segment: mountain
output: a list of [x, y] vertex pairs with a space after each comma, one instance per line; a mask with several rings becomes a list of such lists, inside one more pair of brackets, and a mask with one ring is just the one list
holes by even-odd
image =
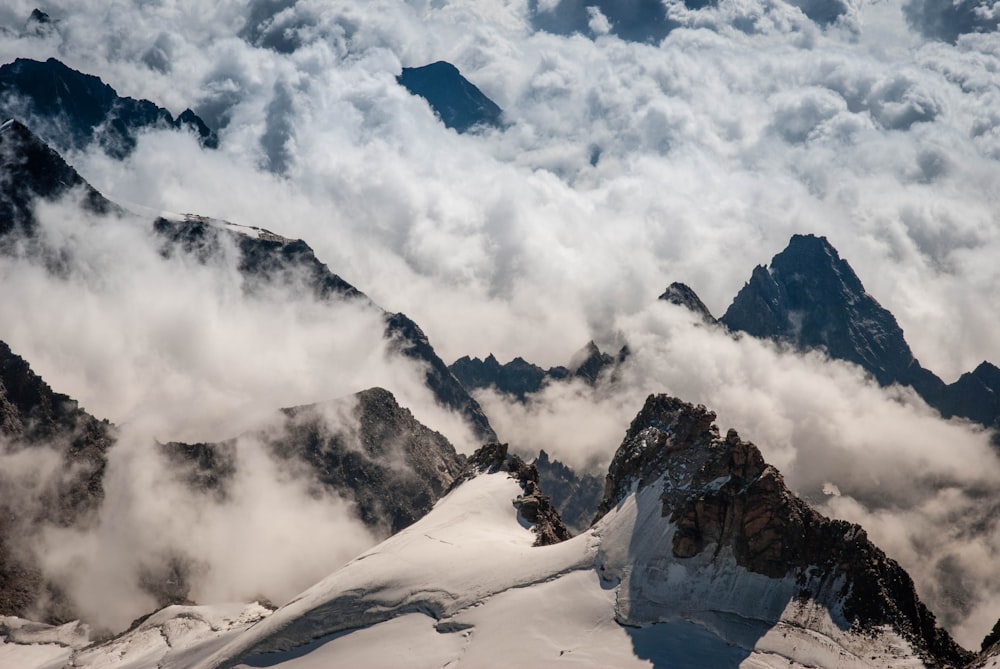
[[932, 372], [922, 367], [911, 351], [895, 318], [866, 292], [858, 276], [825, 237], [794, 234], [785, 250], [774, 256], [769, 267], [757, 266], [720, 321], [731, 330], [788, 344], [799, 350], [822, 349], [832, 358], [853, 362], [862, 367], [882, 385], [898, 384], [913, 387], [927, 403], [936, 408], [946, 417], [960, 416], [990, 427], [1000, 427], [1000, 370], [987, 361], [949, 386]]
[[[411, 524], [428, 512], [461, 472], [465, 461], [444, 436], [424, 426], [385, 389], [373, 388], [342, 399], [283, 409], [266, 430], [241, 437], [258, 441], [280, 459], [304, 464], [312, 483], [354, 502], [357, 515], [377, 536], [386, 537]], [[213, 444], [185, 444], [173, 442], [162, 445], [173, 466], [194, 491], [210, 490], [225, 497], [227, 485], [235, 474], [234, 455], [239, 439]]]
[[146, 129], [159, 128], [184, 129], [195, 133], [201, 145], [208, 148], [218, 148], [218, 138], [193, 111], [187, 109], [176, 118], [168, 111], [147, 100], [121, 96], [98, 77], [75, 71], [53, 57], [44, 62], [20, 58], [0, 67], [0, 116], [18, 118], [32, 127], [42, 129], [46, 139], [61, 151], [84, 148], [95, 142], [109, 155], [120, 159], [127, 156], [135, 147], [138, 134]]
[[670, 284], [664, 292], [660, 295], [658, 299], [683, 307], [696, 314], [707, 324], [715, 324], [718, 322], [712, 315], [710, 311], [694, 291], [687, 285], [679, 282], [675, 282]]
[[[198, 609], [168, 609], [149, 619], [161, 625], [185, 611], [200, 632], [188, 641], [175, 632], [172, 643], [155, 642], [143, 625], [101, 646], [71, 650], [35, 645], [33, 652], [49, 651], [79, 667], [100, 666], [112, 651], [122, 666], [183, 666], [204, 669], [235, 666], [549, 666], [561, 662], [594, 667], [793, 667], [959, 667], [973, 658], [953, 643], [918, 599], [908, 574], [869, 541], [860, 526], [823, 517], [787, 489], [779, 472], [765, 463], [758, 449], [731, 430], [722, 437], [709, 410], [664, 395], [650, 396], [630, 427], [609, 468], [600, 516], [588, 532], [568, 540], [549, 532], [558, 526], [529, 467], [493, 443], [474, 454], [450, 492], [422, 519], [363, 554], [272, 613], [256, 612], [257, 623], [251, 627], [221, 626], [209, 644]], [[9, 656], [28, 652], [28, 645], [7, 639]]]
[[895, 318], [864, 290], [862, 283], [850, 266], [824, 237], [794, 234], [785, 250], [773, 257], [769, 267], [757, 266], [720, 321], [731, 330], [745, 332], [756, 337], [786, 342], [799, 350], [822, 348], [832, 357], [857, 364], [871, 373], [882, 386], [896, 383], [913, 386], [924, 396], [935, 396], [944, 385], [933, 373], [922, 368], [912, 353]]
[[[159, 446], [176, 478], [188, 485], [191, 494], [204, 496], [203, 505], [225, 504], [239, 467], [238, 450], [242, 438], [257, 440], [278, 460], [296, 464], [306, 484], [352, 501], [355, 514], [377, 536], [386, 537], [408, 526], [427, 513], [463, 471], [465, 460], [443, 436], [422, 425], [384, 389], [372, 388], [347, 398], [281, 410], [264, 430], [222, 443], [187, 444], [171, 442]], [[55, 464], [42, 480], [15, 465], [7, 475], [0, 470], [0, 615], [18, 615], [59, 623], [76, 616], [56, 585], [44, 579], [31, 546], [48, 525], [84, 528], [93, 522], [104, 500], [104, 478], [109, 452], [116, 440], [116, 428], [87, 414], [70, 398], [55, 392], [24, 361], [0, 341], [0, 456], [15, 464], [14, 458], [27, 448], [54, 458]], [[162, 567], [171, 573], [147, 573], [143, 586], [161, 605], [188, 604], [191, 570], [200, 566], [185, 557], [191, 547], [177, 545]]]
[[[0, 615], [31, 613], [41, 619], [68, 620], [73, 612], [56, 587], [44, 581], [33, 555], [25, 549], [24, 538], [36, 535], [42, 525], [70, 526], [90, 523], [104, 499], [103, 479], [107, 463], [107, 453], [115, 439], [114, 427], [90, 415], [68, 396], [55, 392], [32, 370], [26, 361], [0, 341], [0, 457], [6, 464], [0, 471]], [[25, 476], [17, 465], [21, 455], [45, 458], [50, 467], [42, 476]]]
[[589, 528], [602, 495], [604, 483], [604, 477], [586, 473], [578, 473], [568, 466], [558, 460], [553, 460], [545, 450], [541, 450], [538, 456], [533, 462], [538, 472], [539, 484], [552, 501], [560, 516], [570, 530], [577, 533], [584, 531]]
[[567, 366], [557, 366], [545, 369], [517, 357], [505, 364], [500, 364], [492, 353], [485, 359], [463, 357], [450, 364], [449, 369], [464, 387], [470, 391], [489, 388], [525, 401], [530, 395], [539, 391], [548, 383], [573, 379], [581, 379], [592, 385], [596, 384], [606, 370], [612, 370], [628, 356], [628, 347], [623, 347], [615, 358], [601, 351], [594, 342], [590, 341], [581, 349], [572, 355]]
[[404, 68], [396, 80], [412, 94], [424, 98], [441, 119], [445, 126], [461, 133], [467, 132], [477, 126], [499, 127], [501, 123], [502, 110], [473, 84], [463, 77], [455, 66], [442, 60], [422, 67]]
[[82, 206], [93, 213], [107, 213], [115, 207], [93, 188], [54, 151], [36, 137], [26, 126], [15, 120], [9, 120], [0, 125], [0, 167], [2, 174], [3, 190], [0, 194], [0, 246], [10, 239], [9, 233], [16, 230], [23, 235], [30, 236], [34, 234], [36, 225], [33, 210], [35, 200], [39, 198], [49, 200], [57, 199], [77, 187], [83, 191]]
[[[424, 367], [426, 384], [441, 405], [460, 414], [483, 442], [496, 440], [496, 435], [478, 404], [461, 385], [438, 356], [420, 327], [404, 314], [384, 312], [360, 291], [330, 270], [304, 241], [287, 239], [266, 230], [235, 225], [198, 216], [159, 217], [151, 227], [163, 239], [162, 254], [186, 253], [204, 263], [222, 256], [227, 242], [234, 244], [240, 253], [238, 268], [245, 280], [244, 288], [249, 293], [271, 282], [292, 276], [300, 278], [319, 300], [357, 300], [383, 312], [385, 328], [380, 335], [390, 340], [397, 354], [416, 361]], [[10, 121], [0, 129], [0, 178], [16, 185], [0, 194], [0, 250], [25, 241], [32, 242], [36, 232], [33, 205], [35, 198], [55, 199], [78, 187], [84, 192], [83, 207], [99, 213], [122, 210], [99, 194], [55, 152], [18, 121]], [[55, 271], [59, 271], [60, 258], [51, 258], [52, 252], [36, 244], [34, 251]]]

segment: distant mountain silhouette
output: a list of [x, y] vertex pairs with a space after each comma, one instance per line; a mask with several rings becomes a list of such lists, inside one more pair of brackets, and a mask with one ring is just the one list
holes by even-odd
[[192, 110], [186, 109], [176, 119], [168, 111], [147, 100], [119, 96], [116, 90], [96, 76], [81, 73], [52, 58], [44, 62], [21, 58], [0, 67], [0, 113], [6, 118], [17, 118], [31, 127], [58, 150], [80, 149], [96, 142], [109, 155], [119, 158], [126, 156], [135, 148], [137, 137], [142, 130], [160, 127], [186, 129], [195, 133], [203, 146], [215, 149], [218, 145], [218, 138]]
[[500, 126], [502, 110], [473, 84], [463, 77], [455, 66], [442, 60], [425, 66], [412, 68], [404, 68], [396, 80], [412, 94], [424, 98], [446, 126], [463, 134], [476, 126]]

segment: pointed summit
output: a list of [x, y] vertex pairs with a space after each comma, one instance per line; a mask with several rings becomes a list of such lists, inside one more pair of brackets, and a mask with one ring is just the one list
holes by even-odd
[[38, 198], [49, 200], [57, 199], [74, 188], [82, 188], [84, 192], [83, 205], [91, 211], [105, 213], [115, 207], [92, 187], [57, 153], [19, 121], [11, 119], [0, 125], [0, 172], [3, 178], [4, 187], [0, 191], [0, 238], [15, 229], [30, 235], [34, 233], [34, 201]]
[[[673, 611], [696, 617], [700, 611], [725, 610], [728, 614], [779, 625], [794, 611], [825, 611], [841, 631], [875, 635], [890, 627], [935, 666], [962, 666], [969, 656], [936, 623], [934, 615], [919, 601], [909, 574], [870, 542], [861, 526], [824, 517], [788, 490], [779, 471], [766, 463], [757, 447], [731, 430], [721, 437], [713, 411], [664, 395], [651, 395], [632, 423], [610, 466], [595, 532], [611, 542], [617, 524], [624, 523], [632, 533], [625, 563], [611, 550], [605, 566], [610, 574], [621, 574], [616, 619], [625, 624], [641, 625], [669, 618]], [[816, 616], [801, 622], [804, 628], [819, 631]]]
[[455, 66], [444, 61], [439, 61], [422, 67], [404, 68], [396, 80], [411, 93], [424, 98], [446, 126], [461, 133], [465, 132], [476, 126], [500, 126], [502, 110], [473, 84], [463, 77]]
[[712, 315], [710, 311], [698, 296], [693, 289], [683, 283], [673, 281], [659, 297], [657, 298], [685, 308], [699, 316], [706, 323], [714, 324], [718, 322]]
[[913, 386], [925, 398], [935, 398], [944, 385], [934, 374], [922, 368], [913, 355], [895, 318], [864, 290], [862, 283], [847, 261], [842, 259], [826, 238], [812, 235], [794, 235], [785, 250], [773, 257], [769, 269], [758, 265], [721, 320], [730, 330], [745, 332], [756, 337], [786, 342], [800, 350], [824, 349], [831, 357], [859, 364], [882, 385], [897, 383]]

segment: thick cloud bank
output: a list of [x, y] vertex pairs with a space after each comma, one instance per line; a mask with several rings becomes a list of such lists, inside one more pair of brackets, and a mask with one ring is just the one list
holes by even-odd
[[[203, 151], [192, 138], [168, 131], [146, 133], [125, 163], [90, 150], [69, 157], [84, 177], [113, 199], [157, 210], [195, 212], [306, 239], [323, 262], [390, 311], [403, 311], [423, 327], [444, 360], [493, 352], [503, 361], [518, 355], [545, 367], [560, 364], [585, 341], [627, 342], [637, 351], [617, 395], [604, 397], [574, 386], [555, 388], [527, 411], [492, 400], [486, 407], [502, 436], [577, 464], [605, 462], [648, 390], [666, 390], [717, 409], [721, 420], [760, 444], [797, 490], [825, 501], [828, 512], [864, 522], [875, 539], [913, 571], [921, 592], [966, 645], [975, 645], [999, 614], [1000, 577], [990, 565], [998, 535], [985, 513], [999, 474], [985, 434], [939, 420], [912, 395], [874, 388], [852, 369], [709, 333], [650, 303], [670, 281], [685, 280], [719, 315], [756, 265], [767, 262], [796, 231], [824, 235], [854, 267], [870, 292], [897, 317], [919, 361], [950, 382], [985, 359], [998, 360], [1000, 258], [1000, 40], [989, 4], [902, 0], [824, 3], [757, 0], [651, 3], [348, 1], [329, 4], [318, 0], [202, 3], [50, 2], [51, 27], [25, 27], [34, 4], [17, 0], [0, 9], [0, 59], [56, 57], [82, 71], [99, 75], [124, 95], [147, 98], [175, 113], [190, 106], [221, 135], [218, 152]], [[225, 274], [196, 267], [163, 270], [127, 224], [99, 244], [55, 206], [46, 211], [54, 234], [72, 236], [104, 265], [132, 267], [145, 279], [134, 286], [124, 278], [51, 284], [28, 267], [5, 263], [1, 333], [54, 386], [79, 398], [91, 411], [118, 421], [148, 419], [163, 433], [201, 440], [245, 423], [255, 408], [313, 401], [380, 383], [373, 370], [404, 388], [415, 372], [384, 367], [356, 345], [367, 313], [344, 314], [333, 327], [306, 302], [277, 300], [266, 309], [246, 306]], [[396, 83], [402, 68], [448, 60], [504, 110], [506, 127], [462, 136], [443, 127], [427, 104]], [[628, 12], [660, 11], [666, 14], [653, 34], [630, 34]]]

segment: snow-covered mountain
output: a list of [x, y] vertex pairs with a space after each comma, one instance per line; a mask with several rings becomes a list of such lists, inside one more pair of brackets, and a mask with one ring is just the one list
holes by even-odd
[[[601, 517], [588, 532], [556, 543], [543, 542], [537, 503], [526, 513], [525, 499], [540, 500], [531, 468], [494, 445], [471, 457], [466, 476], [427, 516], [360, 556], [271, 614], [255, 609], [258, 621], [245, 629], [249, 608], [207, 633], [178, 633], [207, 624], [211, 610], [169, 608], [104, 646], [62, 651], [60, 659], [81, 667], [102, 666], [113, 652], [123, 668], [154, 662], [163, 667], [336, 666], [551, 666], [564, 661], [575, 666], [928, 667], [960, 666], [970, 658], [935, 623], [934, 616], [918, 601], [906, 572], [869, 542], [860, 527], [820, 516], [787, 490], [779, 473], [764, 462], [757, 448], [731, 430], [722, 438], [710, 411], [666, 396], [651, 396], [631, 425], [609, 471]], [[2, 647], [11, 655], [44, 652], [25, 646], [14, 633]], [[147, 640], [157, 624], [168, 643]]]

